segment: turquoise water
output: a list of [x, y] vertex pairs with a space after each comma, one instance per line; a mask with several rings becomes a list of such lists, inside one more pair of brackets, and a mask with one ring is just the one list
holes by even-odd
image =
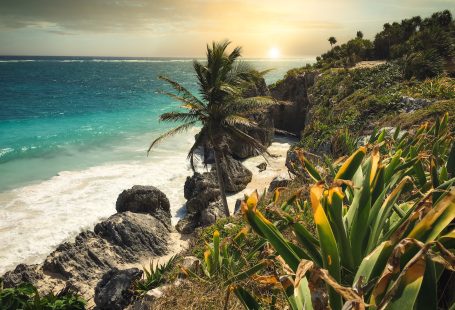
[[[196, 127], [157, 146], [150, 156], [146, 157], [148, 144], [171, 125], [158, 122], [159, 115], [176, 107], [178, 105], [157, 92], [168, 87], [156, 77], [163, 73], [192, 90], [197, 90], [190, 60], [149, 59], [37, 58], [0, 58], [0, 275], [20, 263], [40, 263], [61, 241], [70, 240], [82, 230], [91, 229], [98, 222], [114, 213], [116, 199], [122, 191], [135, 185], [153, 185], [163, 191], [170, 200], [172, 220], [175, 224], [185, 211], [183, 189], [186, 177], [192, 173], [186, 155], [198, 131]], [[288, 69], [303, 65], [304, 61], [249, 61], [258, 70], [277, 68], [266, 77], [269, 83], [281, 78]], [[281, 148], [286, 152], [288, 145], [282, 143]]]
[[[113, 161], [128, 160], [144, 156], [147, 145], [135, 138], [147, 133], [160, 133], [170, 125], [157, 121], [160, 114], [173, 108], [177, 104], [157, 92], [168, 87], [158, 76], [165, 75], [177, 81], [193, 91], [196, 87], [191, 60], [185, 59], [130, 59], [96, 58], [0, 57], [0, 192], [49, 178], [64, 170], [77, 170]], [[266, 77], [267, 82], [271, 83], [282, 77], [288, 69], [304, 65], [304, 60], [273, 61], [245, 60], [259, 70], [274, 68]], [[144, 148], [143, 154], [118, 149], [126, 144]]]

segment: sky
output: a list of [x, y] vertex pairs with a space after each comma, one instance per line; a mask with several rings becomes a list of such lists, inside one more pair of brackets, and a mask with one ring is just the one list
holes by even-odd
[[229, 39], [233, 44], [242, 46], [244, 57], [259, 58], [275, 57], [292, 58], [314, 57], [329, 49], [328, 36], [335, 36], [340, 43], [352, 38], [358, 30], [362, 30], [366, 38], [373, 38], [385, 22], [391, 22], [418, 15], [427, 16], [438, 10], [448, 9], [455, 14], [455, 0], [223, 0], [61, 0], [0, 0], [0, 55], [51, 55], [76, 56], [169, 57], [203, 57], [207, 42]]

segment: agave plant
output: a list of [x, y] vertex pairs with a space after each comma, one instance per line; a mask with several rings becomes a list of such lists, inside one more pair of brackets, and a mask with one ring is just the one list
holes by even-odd
[[[255, 192], [242, 205], [242, 211], [252, 229], [271, 244], [294, 282], [293, 288], [282, 284], [292, 309], [312, 309], [309, 281], [315, 277], [306, 277], [308, 272], [325, 281], [328, 287], [330, 308], [341, 309], [344, 300], [349, 308], [364, 308], [367, 303], [373, 309], [406, 309], [437, 304], [436, 294], [427, 293], [427, 289], [436, 290], [438, 278], [444, 268], [454, 269], [453, 240], [455, 233], [451, 224], [455, 216], [455, 189], [451, 189], [455, 181], [453, 165], [455, 155], [453, 138], [447, 130], [447, 114], [432, 126], [424, 125], [413, 134], [399, 135], [399, 129], [388, 139], [385, 131], [373, 134], [369, 145], [361, 147], [356, 151], [337, 169], [332, 167], [334, 174], [324, 178], [305, 157], [303, 151], [298, 154], [305, 170], [316, 182], [310, 189], [310, 204], [316, 229], [318, 236], [313, 236], [299, 220], [299, 214], [287, 213], [293, 209], [301, 209], [295, 203], [278, 206], [271, 202], [268, 209], [277, 211], [282, 217], [281, 223], [271, 223], [257, 207], [258, 196]], [[279, 229], [284, 227], [290, 227], [299, 244], [285, 238]]]
[[143, 278], [135, 282], [134, 287], [135, 293], [140, 296], [144, 295], [150, 290], [159, 286], [164, 283], [165, 279], [165, 273], [171, 270], [175, 265], [176, 261], [178, 257], [173, 255], [166, 263], [162, 264], [157, 264], [159, 263], [154, 264], [153, 261], [150, 261], [149, 268], [143, 267], [144, 273]]

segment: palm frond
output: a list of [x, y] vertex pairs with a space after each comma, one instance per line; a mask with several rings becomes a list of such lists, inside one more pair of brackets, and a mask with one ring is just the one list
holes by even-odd
[[196, 112], [197, 113], [180, 112], [172, 111], [174, 112], [169, 112], [165, 113], [160, 116], [160, 121], [167, 121], [180, 122], [197, 121], [200, 119], [200, 115]]
[[186, 131], [197, 123], [197, 121], [193, 121], [186, 123], [179, 126], [168, 131], [161, 135], [152, 142], [147, 151], [147, 155], [149, 154], [151, 149], [157, 144], [161, 142], [163, 140], [170, 137], [182, 132]]
[[191, 107], [191, 109], [200, 110], [204, 110], [205, 108], [204, 104], [203, 106], [199, 101], [190, 100], [192, 99], [184, 96], [182, 96], [176, 95], [176, 94], [164, 91], [160, 91], [159, 93], [167, 96], [183, 104], [185, 106], [181, 106], [187, 108], [187, 106]]
[[195, 140], [195, 141], [189, 151], [187, 157], [189, 159], [191, 168], [194, 172], [195, 171], [194, 160], [195, 151], [196, 151], [198, 147], [204, 146], [208, 138], [207, 133], [208, 130], [204, 127], [203, 127], [200, 132], [196, 135]]
[[[236, 137], [243, 142], [254, 148], [257, 151], [262, 154], [265, 153], [270, 156], [272, 155], [267, 151], [267, 148], [254, 138], [249, 135], [241, 130], [233, 126], [224, 126], [226, 130], [230, 132], [232, 136]], [[267, 160], [265, 161], [269, 161], [264, 157], [266, 156], [262, 156]]]
[[245, 117], [238, 115], [230, 115], [226, 117], [224, 121], [229, 125], [232, 126], [242, 126], [251, 128], [252, 127], [257, 127], [257, 123], [246, 117]]
[[182, 97], [191, 102], [197, 103], [202, 106], [205, 106], [203, 102], [196, 97], [188, 90], [183, 86], [177, 82], [172, 80], [165, 76], [159, 76], [159, 80], [160, 79], [170, 84], [172, 88], [176, 90], [178, 93], [183, 95]]

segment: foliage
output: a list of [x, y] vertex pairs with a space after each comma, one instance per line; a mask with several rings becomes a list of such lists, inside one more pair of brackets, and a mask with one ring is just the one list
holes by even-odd
[[455, 99], [455, 79], [444, 76], [440, 76], [440, 77], [429, 79], [422, 81], [411, 81], [407, 83], [406, 87], [403, 91], [403, 94], [416, 98], [437, 99], [441, 100], [450, 99]]
[[442, 58], [438, 55], [435, 49], [429, 49], [423, 51], [413, 52], [404, 56], [403, 59], [403, 69], [405, 77], [408, 79], [415, 77], [418, 79], [424, 79], [428, 77], [434, 77], [442, 72], [444, 63]]
[[[248, 223], [255, 232], [269, 242], [276, 252], [276, 259], [282, 266], [280, 279], [291, 279], [291, 287], [283, 284], [291, 309], [313, 309], [311, 293], [318, 280], [327, 283], [331, 309], [340, 309], [345, 301], [345, 309], [364, 309], [367, 304], [374, 309], [410, 309], [415, 307], [425, 309], [436, 309], [438, 301], [437, 294], [438, 280], [444, 267], [452, 271], [455, 267], [455, 258], [452, 252], [455, 232], [451, 223], [455, 218], [455, 166], [455, 145], [453, 135], [448, 129], [448, 114], [436, 120], [432, 126], [424, 124], [412, 133], [402, 133], [398, 127], [392, 134], [385, 131], [373, 133], [368, 144], [354, 152], [339, 168], [333, 167], [324, 179], [299, 152], [299, 156], [307, 173], [318, 182], [310, 187], [311, 206], [319, 238], [314, 238], [301, 224], [298, 216], [291, 216], [288, 211], [299, 207], [294, 203], [277, 206], [272, 202], [269, 208], [274, 208], [281, 217], [281, 221], [271, 223], [258, 208], [258, 196], [255, 192], [242, 205], [242, 211]], [[254, 304], [254, 296], [241, 291], [235, 294], [246, 304]], [[286, 228], [292, 229], [297, 240], [289, 240], [281, 232]]]
[[159, 286], [165, 282], [165, 274], [171, 270], [175, 266], [176, 260], [179, 258], [176, 256], [172, 256], [166, 263], [158, 265], [158, 262], [154, 265], [152, 261], [150, 261], [149, 268], [148, 270], [145, 266], [143, 269], [144, 273], [142, 279], [135, 282], [134, 287], [135, 293], [140, 296], [144, 295], [150, 290]]
[[230, 43], [228, 40], [207, 46], [207, 63], [194, 61], [193, 65], [198, 81], [199, 92], [201, 99], [191, 93], [184, 87], [178, 83], [166, 77], [160, 77], [174, 89], [175, 93], [164, 92], [168, 96], [182, 104], [182, 110], [165, 113], [160, 116], [160, 120], [181, 123], [177, 127], [163, 134], [153, 141], [149, 148], [149, 152], [152, 147], [164, 139], [189, 129], [200, 122], [202, 127], [193, 144], [188, 154], [191, 165], [194, 171], [194, 158], [196, 150], [201, 147], [207, 149], [213, 150], [218, 181], [223, 203], [225, 214], [229, 214], [221, 168], [221, 159], [227, 151], [227, 140], [234, 139], [249, 145], [261, 153], [267, 151], [262, 144], [245, 132], [246, 127], [261, 130], [255, 122], [248, 117], [250, 115], [264, 111], [267, 106], [275, 103], [272, 99], [264, 97], [243, 98], [242, 94], [249, 84], [257, 79], [258, 73], [244, 63], [237, 61], [241, 55], [241, 47], [236, 47], [229, 55], [226, 50]]
[[[328, 51], [316, 59], [315, 67], [324, 69], [331, 68], [341, 68], [352, 67], [358, 62], [364, 60], [399, 60], [403, 67], [406, 78], [415, 77], [419, 79], [436, 76], [443, 72], [444, 68], [455, 56], [455, 24], [449, 10], [434, 13], [431, 17], [423, 19], [419, 16], [402, 20], [401, 23], [396, 22], [384, 24], [383, 30], [376, 35], [374, 41], [364, 39], [362, 31], [358, 31], [355, 38]], [[332, 36], [329, 40], [332, 46], [336, 40], [331, 42]]]
[[4, 288], [0, 285], [0, 309], [11, 310], [19, 309], [30, 310], [74, 310], [85, 309], [86, 302], [78, 295], [64, 290], [56, 295], [52, 293], [42, 296], [41, 297], [36, 288], [31, 283], [24, 283], [15, 288]]

